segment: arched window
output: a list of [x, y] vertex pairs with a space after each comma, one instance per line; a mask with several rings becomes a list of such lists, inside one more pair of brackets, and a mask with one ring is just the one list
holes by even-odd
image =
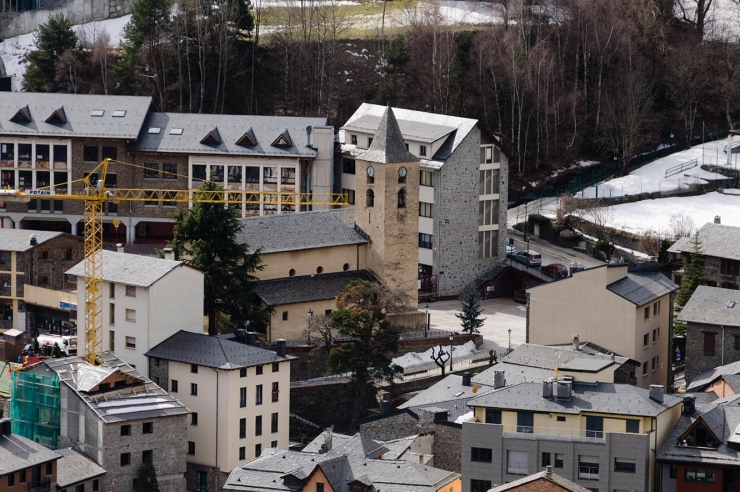
[[373, 190], [368, 189], [366, 193], [366, 207], [373, 207], [374, 205], [374, 194]]
[[405, 208], [406, 206], [406, 193], [405, 189], [401, 189], [398, 191], [397, 198], [397, 202], [398, 208]]

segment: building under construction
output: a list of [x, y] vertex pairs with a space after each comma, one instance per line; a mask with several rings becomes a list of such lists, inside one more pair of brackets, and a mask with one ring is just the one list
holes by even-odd
[[12, 424], [12, 432], [27, 438], [52, 449], [57, 449], [60, 426], [60, 383], [58, 375], [52, 371], [40, 372], [33, 369], [37, 366], [44, 366], [42, 362], [34, 366], [24, 367], [17, 365], [10, 371], [11, 375], [10, 394], [10, 417]]

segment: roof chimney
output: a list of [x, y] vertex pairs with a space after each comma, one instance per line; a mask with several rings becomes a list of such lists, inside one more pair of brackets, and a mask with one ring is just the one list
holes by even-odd
[[311, 147], [312, 143], [311, 136], [312, 131], [312, 127], [309, 125], [307, 126], [306, 127], [306, 145], [307, 147]]
[[380, 414], [383, 415], [389, 413], [390, 405], [390, 401], [384, 399], [380, 401]]
[[124, 253], [125, 251], [124, 244], [122, 243], [117, 243], [116, 246], [116, 251], [119, 253]]
[[542, 396], [544, 399], [548, 399], [552, 398], [553, 392], [552, 386], [553, 382], [551, 381], [544, 381], [543, 384], [543, 392]]
[[721, 224], [721, 216], [717, 215], [714, 218], [714, 223], [717, 224]]
[[243, 344], [247, 343], [247, 334], [246, 336], [247, 330], [245, 329], [237, 329], [236, 332], [236, 341]]
[[663, 399], [664, 393], [664, 385], [652, 384], [649, 387], [649, 398], [659, 403], [663, 403], [664, 397]]
[[614, 353], [610, 353], [610, 357], [611, 361], [615, 361], [615, 355]]
[[556, 398], [560, 400], [570, 400], [572, 397], [572, 380], [560, 380], [562, 381], [557, 381], [556, 386]]
[[276, 342], [276, 354], [280, 357], [286, 357], [286, 347], [287, 343], [285, 339], [278, 339]]
[[695, 407], [695, 397], [691, 397], [687, 396], [683, 398], [683, 400], [682, 413], [686, 415], [690, 415], [694, 413]]
[[164, 251], [164, 258], [168, 260], [175, 260], [175, 256], [173, 248], [164, 248], [163, 253]]
[[470, 372], [464, 372], [462, 375], [462, 385], [465, 386], [471, 386], [471, 380], [472, 376]]
[[547, 465], [546, 467], [545, 474], [547, 478], [550, 478], [553, 472], [553, 468], [552, 465]]
[[29, 238], [29, 241], [31, 246], [35, 246], [38, 244], [37, 241], [36, 236], [33, 234], [31, 234]]
[[573, 334], [573, 348], [575, 351], [579, 351], [580, 349], [580, 347], [579, 334]]
[[494, 371], [494, 389], [497, 389], [505, 386], [505, 376], [504, 371]]
[[249, 345], [255, 345], [256, 337], [256, 333], [251, 331], [250, 331], [246, 333], [246, 344]]

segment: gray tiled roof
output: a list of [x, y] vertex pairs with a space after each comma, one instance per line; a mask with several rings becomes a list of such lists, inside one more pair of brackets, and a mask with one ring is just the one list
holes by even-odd
[[[314, 148], [306, 146], [306, 127], [325, 127], [327, 122], [326, 118], [291, 117], [284, 116], [225, 115], [178, 113], [150, 113], [144, 123], [137, 140], [130, 147], [131, 152], [150, 152], [227, 155], [313, 158], [318, 154]], [[209, 144], [200, 142], [216, 128], [221, 143]], [[292, 137], [290, 145], [271, 145], [286, 132]], [[248, 131], [256, 141], [254, 146], [246, 140], [238, 143]], [[183, 129], [179, 135], [170, 133], [172, 129]], [[149, 128], [159, 128], [159, 133], [149, 133]]]
[[361, 154], [358, 158], [369, 162], [378, 163], [393, 163], [416, 162], [420, 160], [408, 151], [394, 114], [392, 109], [389, 105], [383, 114], [372, 142], [368, 150]]
[[670, 408], [681, 403], [682, 398], [665, 393], [663, 403], [659, 403], [649, 398], [649, 390], [626, 384], [603, 383], [593, 384], [572, 384], [572, 398], [568, 400], [546, 399], [542, 397], [543, 386], [541, 382], [523, 383], [505, 387], [472, 400], [467, 404], [472, 407], [484, 407], [516, 411], [521, 410], [577, 414], [588, 412], [655, 417]]
[[354, 280], [364, 280], [376, 283], [375, 277], [369, 272], [365, 270], [350, 271], [306, 276], [289, 277], [271, 280], [258, 281], [255, 285], [255, 291], [267, 306], [274, 306], [320, 300], [332, 299], [342, 292], [347, 285]]
[[582, 372], [599, 372], [615, 363], [612, 360], [579, 358], [567, 362], [561, 365], [560, 369], [564, 370]]
[[16, 471], [58, 459], [61, 455], [31, 440], [16, 434], [10, 435], [0, 436], [0, 477]]
[[[168, 260], [158, 258], [104, 250], [102, 254], [103, 260], [103, 281], [143, 287], [149, 287], [163, 277], [176, 268], [187, 266], [181, 261]], [[65, 273], [81, 277], [86, 274], [83, 260]]]
[[[706, 223], [698, 232], [700, 244], [700, 250], [703, 255], [736, 260], [740, 260], [740, 250], [737, 246], [740, 241], [740, 227], [736, 227], [712, 223]], [[668, 251], [676, 253], [683, 252], [693, 253], [693, 237], [679, 239]]]
[[80, 366], [89, 366], [88, 362], [79, 357], [69, 357], [58, 359], [46, 359], [43, 364], [58, 374], [61, 383], [70, 388], [84, 404], [88, 406], [105, 424], [133, 419], [153, 418], [163, 416], [182, 415], [190, 413], [186, 407], [153, 382], [138, 372], [129, 365], [106, 350], [103, 354], [103, 367], [107, 367], [141, 381], [145, 389], [134, 393], [130, 389], [112, 390], [105, 393], [105, 398], [93, 397], [78, 389], [79, 370]]
[[607, 289], [619, 296], [638, 306], [643, 306], [652, 302], [661, 297], [678, 289], [678, 286], [660, 272], [628, 272], [627, 276], [608, 285]]
[[[583, 361], [599, 361], [593, 364], [600, 364], [606, 362], [611, 362], [611, 356], [607, 354], [602, 354], [584, 350], [586, 347], [582, 343], [582, 350], [573, 350], [572, 345], [558, 346], [549, 346], [533, 344], [521, 344], [501, 361], [506, 363], [545, 369], [552, 370], [576, 360]], [[627, 357], [615, 356], [615, 362], [622, 364], [628, 361]], [[494, 369], [499, 366], [494, 366]]]
[[107, 472], [90, 458], [81, 452], [70, 448], [63, 448], [56, 451], [63, 457], [58, 461], [57, 472], [57, 484], [59, 488], [64, 488], [101, 476]]
[[145, 356], [158, 358], [190, 364], [194, 364], [226, 370], [230, 370], [288, 360], [293, 357], [280, 357], [273, 351], [222, 338], [184, 331], [180, 330], [148, 351]]
[[[457, 128], [444, 125], [434, 124], [419, 120], [406, 120], [397, 118], [397, 120], [401, 133], [405, 139], [428, 143], [432, 143], [452, 133]], [[350, 131], [354, 130], [364, 133], [370, 133], [374, 134], [379, 127], [382, 117], [381, 115], [366, 114], [350, 121], [341, 129]]]
[[575, 492], [589, 492], [590, 490], [555, 473], [549, 473], [546, 471], [542, 471], [503, 485], [490, 489], [490, 492], [502, 492], [511, 490], [515, 490], [524, 485], [540, 480], [545, 480], [555, 484], [564, 491]]
[[679, 321], [734, 327], [740, 327], [740, 291], [732, 289], [704, 286], [698, 286], [689, 300], [677, 316]]
[[[399, 409], [409, 409], [416, 413], [425, 410], [430, 411], [447, 410], [447, 420], [453, 422], [459, 417], [471, 411], [466, 405], [468, 401], [474, 397], [493, 391], [492, 382], [492, 375], [490, 386], [477, 381], [470, 386], [462, 385], [462, 376], [453, 374], [446, 377], [402, 404]], [[474, 384], [478, 386], [476, 394], [472, 392]]]
[[[26, 135], [58, 137], [79, 137], [112, 138], [134, 140], [139, 134], [142, 124], [151, 104], [151, 97], [71, 94], [51, 93], [3, 92], [0, 96], [0, 135]], [[13, 122], [9, 120], [24, 106], [28, 106], [32, 120], [28, 123]], [[47, 119], [61, 107], [66, 118], [66, 123], [46, 123]], [[115, 110], [125, 110], [124, 117], [112, 117]], [[95, 110], [104, 110], [104, 115], [97, 117], [90, 114]]]
[[740, 374], [740, 361], [736, 361], [725, 365], [716, 367], [716, 368], [701, 372], [687, 385], [687, 391], [701, 391], [706, 387], [723, 375], [733, 375]]
[[262, 247], [262, 253], [270, 253], [330, 247], [354, 244], [363, 244], [369, 242], [349, 225], [353, 208], [320, 211], [284, 214], [241, 219], [242, 229], [238, 237], [239, 241], [247, 243], [253, 252]]
[[476, 375], [472, 379], [474, 383], [493, 386], [494, 382], [494, 373], [497, 371], [503, 371], [507, 384], [513, 384], [525, 382], [540, 382], [548, 379], [553, 376], [553, 368], [548, 368], [534, 367], [526, 365], [511, 363], [505, 360], [487, 369]]
[[37, 244], [41, 244], [49, 240], [66, 233], [58, 232], [42, 231], [19, 229], [10, 229], [0, 228], [0, 251], [4, 251], [25, 252], [35, 247], [30, 244], [30, 238], [32, 235], [36, 238]]

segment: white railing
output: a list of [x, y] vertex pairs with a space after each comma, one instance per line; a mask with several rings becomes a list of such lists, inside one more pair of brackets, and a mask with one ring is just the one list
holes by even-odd
[[528, 462], [513, 462], [509, 461], [507, 465], [507, 473], [515, 475], [527, 475], [528, 473], [527, 468]]
[[592, 480], [599, 480], [599, 466], [588, 466], [580, 465], [579, 468], [579, 479]]
[[513, 437], [533, 440], [542, 438], [546, 439], [565, 440], [577, 440], [586, 442], [605, 443], [604, 431], [595, 431], [576, 429], [562, 428], [536, 427], [512, 425], [504, 425], [503, 433], [505, 437]]

